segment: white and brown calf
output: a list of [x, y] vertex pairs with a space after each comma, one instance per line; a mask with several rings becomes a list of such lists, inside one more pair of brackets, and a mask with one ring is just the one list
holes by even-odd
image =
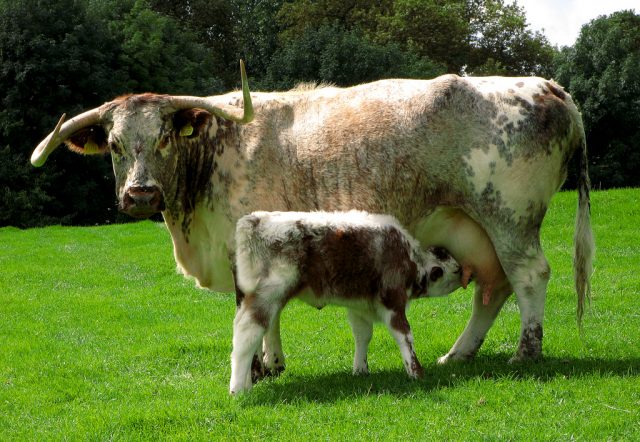
[[421, 249], [418, 243], [403, 228], [395, 218], [387, 215], [375, 215], [360, 211], [344, 212], [255, 212], [240, 219], [236, 228], [236, 259], [238, 288], [244, 293], [234, 323], [230, 392], [235, 395], [252, 387], [251, 371], [252, 359], [264, 336], [266, 349], [271, 350], [264, 359], [267, 370], [281, 370], [284, 363], [279, 334], [279, 314], [288, 301], [296, 297], [317, 308], [332, 304], [346, 307], [355, 342], [353, 373], [368, 373], [367, 354], [374, 321], [383, 321], [399, 346], [406, 371], [411, 378], [421, 377], [423, 372], [414, 350], [412, 333], [405, 313], [410, 300], [420, 297], [446, 295], [461, 286], [462, 272], [457, 262], [442, 248]]

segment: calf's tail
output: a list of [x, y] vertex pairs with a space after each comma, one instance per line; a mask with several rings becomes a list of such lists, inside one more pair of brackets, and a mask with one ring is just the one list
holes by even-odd
[[581, 325], [582, 318], [584, 311], [585, 300], [590, 299], [591, 291], [590, 279], [593, 269], [592, 261], [594, 256], [595, 246], [591, 227], [590, 216], [590, 181], [588, 173], [588, 163], [586, 143], [583, 129], [581, 131], [581, 151], [578, 156], [579, 160], [578, 195], [578, 205], [576, 217], [574, 240], [575, 251], [573, 263], [574, 265], [574, 271], [575, 285], [578, 298], [577, 315], [578, 324]]

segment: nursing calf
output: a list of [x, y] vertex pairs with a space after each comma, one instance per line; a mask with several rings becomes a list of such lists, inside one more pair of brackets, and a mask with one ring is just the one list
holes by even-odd
[[395, 218], [387, 215], [375, 215], [359, 211], [343, 212], [256, 212], [239, 219], [236, 230], [236, 259], [238, 288], [244, 295], [234, 321], [231, 382], [230, 391], [233, 395], [251, 388], [251, 363], [261, 341], [265, 336], [265, 348], [272, 352], [263, 358], [269, 371], [284, 367], [279, 332], [279, 314], [289, 300], [296, 297], [318, 308], [333, 304], [347, 307], [349, 320], [355, 340], [354, 373], [368, 373], [367, 351], [372, 335], [373, 321], [383, 321], [399, 346], [406, 371], [411, 378], [422, 377], [422, 368], [414, 352], [412, 335], [405, 311], [410, 300], [420, 297], [446, 295], [461, 286], [462, 272], [457, 262], [442, 248], [421, 249], [418, 243], [403, 229]]

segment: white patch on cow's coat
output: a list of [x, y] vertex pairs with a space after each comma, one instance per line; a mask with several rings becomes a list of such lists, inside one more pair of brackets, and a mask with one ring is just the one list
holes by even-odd
[[179, 272], [186, 276], [194, 278], [198, 287], [211, 289], [215, 291], [228, 292], [235, 289], [229, 256], [229, 250], [233, 250], [233, 237], [234, 227], [227, 217], [217, 210], [212, 211], [196, 210], [190, 225], [188, 240], [182, 230], [181, 220], [172, 220], [168, 214], [164, 214], [167, 226], [170, 230], [174, 246], [174, 254]]

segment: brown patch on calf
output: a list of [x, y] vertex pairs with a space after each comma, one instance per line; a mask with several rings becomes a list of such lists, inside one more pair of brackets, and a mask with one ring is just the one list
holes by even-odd
[[251, 314], [254, 321], [261, 326], [266, 329], [269, 325], [270, 319], [268, 314], [257, 301], [257, 296], [254, 294], [248, 294], [250, 295], [245, 295], [242, 301], [242, 306], [247, 309], [247, 312]]
[[345, 229], [338, 231], [327, 229], [318, 240], [309, 235], [304, 236], [304, 255], [302, 259], [302, 267], [306, 282], [317, 296], [333, 293], [345, 298], [355, 298], [370, 297], [377, 293], [380, 287], [380, 274], [370, 253], [371, 235], [366, 232]]
[[394, 329], [405, 335], [407, 335], [410, 331], [410, 326], [404, 310], [400, 311], [395, 311], [391, 319], [390, 324]]

